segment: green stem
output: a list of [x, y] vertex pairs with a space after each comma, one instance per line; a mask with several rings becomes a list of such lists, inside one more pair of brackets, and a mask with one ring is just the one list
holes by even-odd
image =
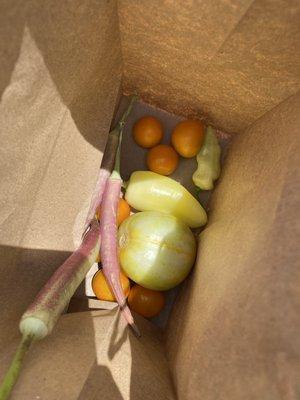
[[131, 97], [129, 104], [127, 108], [123, 114], [121, 118], [113, 129], [109, 133], [109, 135], [114, 135], [118, 137], [119, 137], [123, 129], [127, 119], [132, 109], [134, 103], [137, 99], [138, 97], [135, 95]]
[[119, 141], [117, 150], [115, 160], [114, 171], [113, 169], [112, 175], [115, 177], [119, 177], [117, 178], [121, 179], [120, 172], [120, 165], [121, 149], [121, 145], [123, 133], [123, 127], [120, 131], [119, 137]]
[[13, 388], [19, 376], [23, 361], [26, 354], [29, 349], [31, 344], [33, 340], [33, 336], [29, 335], [27, 336], [23, 336], [19, 345], [15, 353], [14, 357], [6, 374], [0, 387], [0, 400], [4, 400], [8, 399]]
[[127, 119], [132, 109], [133, 105], [137, 98], [137, 96], [133, 95], [135, 96], [132, 96], [129, 104], [127, 108], [119, 122], [116, 129], [118, 130], [119, 136], [119, 141], [115, 159], [115, 163], [113, 172], [112, 173], [112, 178], [115, 179], [120, 179], [121, 181], [120, 168], [120, 163], [121, 147], [123, 131], [124, 126]]
[[122, 131], [126, 121], [132, 109], [134, 102], [137, 100], [138, 96], [134, 95], [133, 95], [130, 100], [129, 104], [118, 123], [117, 128], [120, 132]]

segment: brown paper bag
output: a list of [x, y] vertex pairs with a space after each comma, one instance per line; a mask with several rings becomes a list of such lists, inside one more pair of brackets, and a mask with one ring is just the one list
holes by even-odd
[[[194, 2], [112, 0], [36, 1], [2, 0], [0, 19], [1, 98], [0, 109], [1, 156], [0, 257], [0, 377], [4, 373], [19, 337], [17, 326], [21, 314], [50, 275], [78, 244], [109, 128], [121, 93], [138, 92], [145, 101], [183, 117], [196, 116], [232, 134], [236, 133], [210, 206], [209, 223], [201, 235], [198, 259], [193, 273], [183, 287], [165, 332], [166, 350], [160, 336], [160, 330], [144, 320], [138, 319], [144, 333], [140, 342], [127, 331], [115, 310], [65, 314], [52, 334], [46, 341], [34, 344], [12, 399], [85, 399], [191, 399], [212, 400], [295, 399], [300, 397], [299, 288], [299, 93], [299, 4], [295, 0]], [[128, 147], [127, 162], [132, 155]]]

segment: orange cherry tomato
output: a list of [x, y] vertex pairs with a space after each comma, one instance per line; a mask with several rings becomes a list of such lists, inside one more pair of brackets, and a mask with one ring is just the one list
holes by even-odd
[[173, 145], [176, 150], [182, 157], [189, 158], [196, 156], [200, 149], [202, 145], [204, 136], [204, 126], [202, 122], [195, 120], [186, 120], [177, 124], [177, 125], [173, 131], [171, 139]]
[[148, 168], [152, 171], [162, 175], [170, 175], [177, 167], [179, 161], [179, 157], [178, 155], [172, 146], [163, 144], [156, 146], [149, 150], [147, 157], [147, 164]]
[[[118, 205], [117, 222], [118, 227], [124, 220], [130, 216], [130, 207], [126, 200], [120, 197]], [[96, 213], [96, 217], [99, 221], [101, 214], [99, 209]]]
[[[102, 271], [100, 270], [98, 271], [97, 271], [92, 280], [92, 288], [95, 295], [99, 300], [110, 301], [116, 301], [114, 295], [111, 290], [109, 285], [108, 284]], [[120, 279], [122, 288], [125, 296], [127, 297], [130, 291], [130, 282], [128, 278], [121, 271], [120, 275]]]
[[162, 140], [163, 134], [163, 128], [159, 120], [154, 117], [150, 116], [146, 116], [139, 119], [135, 124], [133, 128], [133, 136], [136, 143], [142, 147], [146, 148], [150, 148], [158, 144]]
[[165, 298], [163, 293], [161, 292], [148, 289], [136, 284], [131, 289], [128, 298], [128, 303], [131, 309], [137, 313], [147, 318], [153, 317], [158, 314], [163, 308], [165, 304]]
[[118, 206], [117, 222], [118, 226], [127, 218], [130, 216], [130, 207], [126, 200], [122, 198], [120, 198]]

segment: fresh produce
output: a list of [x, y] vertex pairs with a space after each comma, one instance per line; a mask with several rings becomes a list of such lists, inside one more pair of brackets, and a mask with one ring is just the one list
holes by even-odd
[[120, 226], [120, 225], [124, 220], [130, 216], [130, 207], [126, 200], [122, 198], [119, 199], [119, 200], [117, 216], [117, 225]]
[[182, 157], [189, 158], [196, 156], [200, 149], [203, 141], [204, 133], [204, 126], [202, 122], [195, 120], [186, 120], [177, 124], [177, 125], [172, 133], [172, 137], [171, 138], [172, 144], [176, 150]]
[[[116, 301], [115, 297], [111, 290], [110, 286], [108, 284], [102, 271], [100, 270], [98, 271], [97, 271], [92, 280], [92, 288], [95, 295], [99, 300], [110, 301]], [[123, 292], [126, 298], [128, 296], [130, 289], [130, 282], [128, 278], [121, 271], [120, 274], [120, 280]]]
[[90, 268], [94, 262], [99, 251], [100, 241], [100, 231], [98, 222], [95, 219], [91, 224], [90, 230], [86, 234], [80, 247], [59, 267], [46, 284], [40, 291], [34, 301], [22, 316], [19, 327], [22, 334], [22, 339], [9, 368], [0, 387], [0, 400], [4, 400], [8, 398], [13, 387], [16, 382], [20, 372], [24, 357], [29, 349], [32, 342], [41, 339], [50, 334], [60, 315], [66, 307], [70, 299]]
[[206, 131], [204, 142], [197, 156], [197, 160], [198, 166], [197, 170], [193, 173], [193, 180], [196, 186], [203, 190], [209, 190], [213, 189], [214, 184], [214, 180], [218, 178], [220, 174], [220, 161], [221, 149], [216, 136], [215, 131], [212, 127], [209, 126]]
[[139, 285], [134, 285], [131, 290], [129, 295], [128, 300], [129, 305], [132, 310], [146, 318], [150, 318], [155, 316], [160, 313], [163, 308], [165, 304], [165, 297], [163, 293], [158, 291], [147, 289]]
[[[120, 198], [118, 203], [117, 220], [117, 226], [121, 226], [120, 225], [124, 220], [130, 216], [130, 207], [126, 200], [122, 198]], [[96, 217], [100, 222], [101, 210], [99, 209], [96, 214]], [[97, 257], [96, 262], [100, 264], [101, 260], [100, 252]]]
[[[126, 200], [122, 198], [120, 198], [118, 203], [117, 218], [117, 225], [119, 226], [124, 220], [130, 216], [130, 207]], [[101, 211], [100, 208], [96, 214], [97, 219], [100, 220], [101, 215]]]
[[147, 165], [150, 170], [159, 174], [164, 175], [170, 175], [177, 167], [179, 160], [178, 155], [172, 146], [162, 144], [156, 146], [149, 150], [147, 157]]
[[20, 322], [20, 330], [23, 336], [31, 335], [35, 339], [42, 339], [51, 332], [60, 315], [68, 304], [70, 299], [90, 268], [94, 262], [98, 253], [100, 244], [100, 231], [98, 222], [94, 220], [92, 224], [92, 228], [86, 234], [81, 245], [55, 272], [46, 284], [37, 295], [33, 303], [31, 304], [23, 315]]
[[101, 245], [100, 249], [101, 253], [102, 269], [105, 277], [110, 286], [119, 305], [122, 313], [126, 321], [132, 328], [139, 337], [140, 335], [139, 331], [135, 323], [129, 308], [126, 302], [126, 298], [123, 292], [120, 281], [120, 267], [117, 252], [117, 216], [118, 204], [121, 192], [122, 180], [120, 174], [120, 149], [122, 134], [121, 135], [119, 145], [116, 157], [116, 161], [114, 170], [111, 175], [107, 180], [106, 187], [101, 205], [100, 231], [101, 237]]
[[194, 262], [196, 254], [196, 241], [189, 227], [183, 222], [174, 216], [155, 211], [138, 212], [131, 216], [122, 223], [118, 233], [119, 257], [122, 268], [126, 275], [135, 282], [146, 288], [156, 290], [167, 290], [173, 288], [186, 278]]
[[150, 116], [146, 116], [139, 119], [135, 124], [133, 128], [133, 136], [136, 143], [142, 147], [146, 148], [150, 148], [158, 144], [162, 140], [163, 134], [163, 128], [159, 120], [154, 117]]
[[181, 184], [170, 178], [148, 171], [136, 171], [132, 173], [126, 189], [125, 198], [130, 205], [137, 210], [142, 211], [159, 211], [176, 216], [192, 228], [196, 228], [206, 224], [207, 220], [207, 216], [205, 211], [201, 205]]
[[[86, 221], [84, 233], [81, 246], [62, 264], [42, 289], [32, 304], [23, 315], [20, 324], [20, 330], [22, 334], [22, 339], [9, 368], [0, 387], [0, 400], [6, 400], [9, 396], [18, 378], [25, 355], [34, 340], [42, 339], [51, 332], [57, 320], [62, 312], [67, 306], [70, 299], [90, 268], [99, 253], [100, 241], [100, 234], [101, 230], [95, 217], [95, 213], [98, 208], [100, 203], [106, 192], [106, 184], [111, 171], [115, 163], [115, 157], [117, 149], [120, 149], [120, 138], [126, 119], [129, 114], [136, 97], [133, 97], [126, 111], [115, 129], [110, 133], [103, 157], [97, 182]], [[132, 323], [131, 325], [137, 334], [139, 334], [137, 327]], [[123, 312], [131, 316], [129, 308]], [[117, 287], [119, 281], [113, 283]]]
[[95, 188], [92, 197], [90, 205], [85, 224], [84, 233], [87, 229], [91, 222], [95, 217], [97, 210], [99, 210], [102, 199], [103, 194], [106, 186], [106, 183], [114, 167], [116, 155], [119, 144], [119, 139], [126, 121], [131, 111], [134, 101], [135, 103], [136, 98], [137, 97], [133, 96], [126, 110], [117, 125], [108, 135], [107, 141], [102, 160]]

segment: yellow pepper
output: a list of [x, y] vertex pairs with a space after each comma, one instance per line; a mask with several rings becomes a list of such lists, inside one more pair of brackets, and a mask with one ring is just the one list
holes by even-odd
[[207, 216], [205, 211], [201, 205], [189, 192], [186, 188], [176, 181], [168, 177], [160, 175], [156, 173], [148, 171], [136, 171], [132, 173], [126, 189], [125, 199], [133, 208], [139, 211], [158, 211], [174, 215], [184, 222], [190, 227], [195, 228], [205, 225], [207, 221]]
[[193, 180], [196, 186], [203, 190], [209, 190], [213, 189], [214, 184], [214, 180], [218, 178], [220, 174], [220, 159], [221, 149], [216, 136], [213, 128], [209, 126], [206, 131], [206, 132], [203, 144], [197, 156], [197, 160], [198, 166], [197, 170], [193, 173]]

